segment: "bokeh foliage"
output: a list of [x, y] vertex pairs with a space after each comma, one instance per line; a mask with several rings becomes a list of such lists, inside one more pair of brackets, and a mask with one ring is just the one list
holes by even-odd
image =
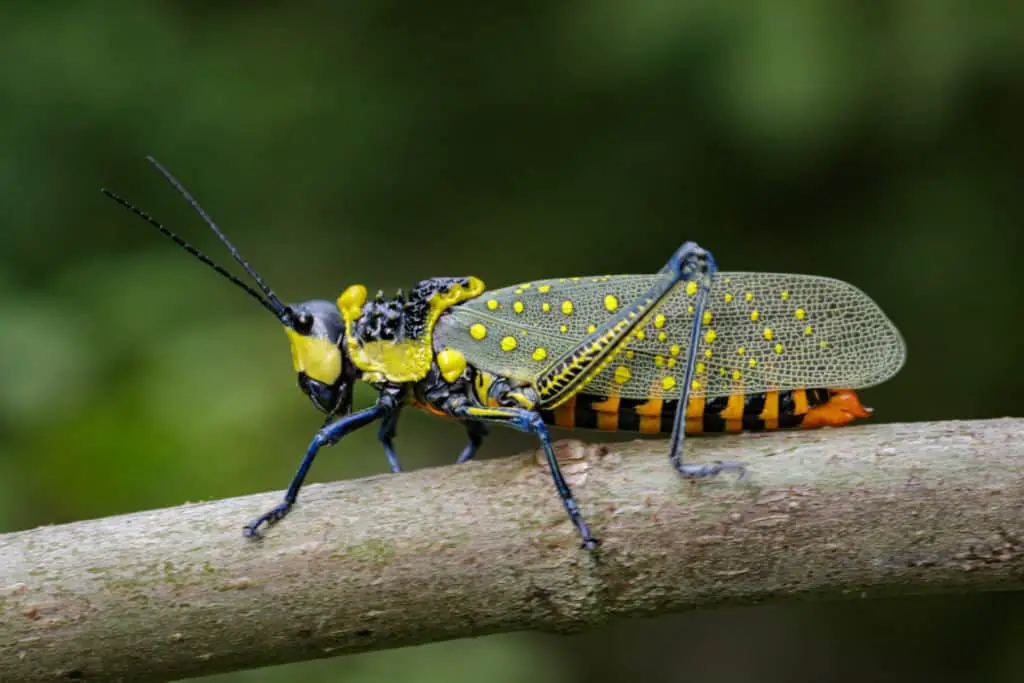
[[[284, 337], [264, 311], [97, 193], [102, 184], [123, 193], [221, 260], [223, 253], [195, 215], [141, 158], [151, 153], [175, 171], [286, 300], [334, 296], [351, 281], [391, 290], [433, 275], [476, 274], [494, 286], [541, 276], [655, 270], [681, 241], [692, 238], [712, 249], [724, 269], [810, 272], [848, 279], [877, 299], [908, 338], [909, 363], [896, 380], [865, 394], [881, 420], [971, 418], [1023, 413], [1016, 357], [1020, 336], [1024, 145], [1024, 4], [905, 0], [889, 3], [672, 2], [364, 3], [122, 2], [0, 3], [0, 226], [0, 528], [6, 530], [283, 487], [319, 418], [296, 390]], [[499, 637], [235, 675], [221, 681], [532, 680], [810, 680], [969, 677], [973, 680], [1012, 681], [1021, 668], [1024, 604], [1019, 597], [974, 597], [731, 611], [625, 624], [574, 639]], [[398, 445], [408, 468], [449, 461], [463, 440], [460, 430], [423, 416], [406, 415]], [[369, 431], [324, 454], [312, 473], [315, 481], [382, 471], [384, 459], [346, 457], [378, 452]], [[496, 434], [485, 454], [504, 454], [531, 443], [517, 435]]]

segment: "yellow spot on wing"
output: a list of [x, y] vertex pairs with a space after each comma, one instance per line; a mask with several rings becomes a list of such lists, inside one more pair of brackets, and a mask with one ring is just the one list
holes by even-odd
[[665, 359], [664, 357], [660, 355], [656, 355], [655, 358], [655, 364], [660, 367], [664, 365], [665, 363]]
[[772, 340], [774, 336], [774, 331], [770, 328], [766, 327], [763, 332], [763, 335], [766, 340]]
[[726, 303], [730, 303], [733, 299], [733, 295], [729, 293], [726, 293], [723, 298]]
[[705, 311], [703, 315], [703, 325], [709, 325], [712, 320], [712, 311]]
[[636, 339], [641, 340], [645, 339], [645, 334], [643, 330], [638, 330], [635, 334]]
[[588, 333], [592, 333], [596, 331], [596, 325], [592, 324], [587, 326], [587, 331]]
[[542, 293], [546, 293], [550, 291], [552, 286], [548, 285], [542, 285], [538, 287], [538, 292]]
[[759, 318], [760, 316], [759, 311], [755, 310], [751, 312], [750, 317], [751, 321], [755, 321], [756, 322]]
[[740, 371], [738, 370], [734, 370], [732, 374], [732, 379], [735, 380], [740, 380], [742, 375]]
[[753, 368], [756, 367], [757, 363], [756, 359], [751, 358], [748, 363], [749, 367]]
[[617, 298], [611, 294], [605, 296], [604, 300], [604, 304], [607, 310], [611, 312], [616, 310], [619, 305]]
[[547, 355], [547, 351], [542, 347], [538, 347], [532, 355], [533, 359], [537, 361], [541, 361], [545, 359]]
[[546, 302], [542, 304], [542, 310], [545, 312], [549, 312], [551, 309], [550, 303]]
[[670, 354], [673, 356], [678, 356], [680, 352], [680, 347], [677, 345], [672, 345], [670, 348]]
[[487, 334], [486, 328], [483, 324], [475, 323], [470, 328], [470, 334], [474, 339], [481, 340], [485, 338]]
[[289, 339], [290, 343], [293, 366], [296, 372], [304, 372], [312, 379], [328, 384], [336, 382], [341, 373], [342, 367], [341, 352], [335, 343], [325, 337], [318, 337], [301, 335], [289, 327], [284, 327], [285, 332]]
[[571, 301], [566, 300], [562, 303], [561, 308], [562, 312], [566, 315], [572, 314], [573, 310], [573, 305]]
[[687, 284], [686, 289], [686, 293], [691, 296], [697, 293], [698, 286], [696, 281], [691, 280]]
[[666, 321], [666, 317], [662, 314], [658, 313], [654, 318], [653, 323], [655, 327], [660, 329], [665, 325]]
[[705, 333], [704, 338], [707, 343], [713, 343], [717, 337], [717, 334], [714, 329], [710, 329]]
[[618, 366], [614, 372], [614, 378], [617, 383], [621, 384], [625, 384], [631, 377], [631, 372], [627, 367], [623, 366]]
[[795, 312], [795, 316], [797, 320], [802, 320], [804, 319], [806, 315], [806, 311], [802, 308], [798, 308]]
[[781, 292], [781, 296], [782, 300], [787, 300], [789, 297], [789, 292], [785, 290]]
[[663, 342], [667, 340], [667, 333], [661, 331], [658, 335], [658, 340]]
[[513, 310], [518, 314], [522, 313], [524, 309], [524, 304], [520, 301], [515, 301], [513, 304]]
[[665, 390], [670, 390], [674, 388], [676, 384], [676, 380], [671, 376], [665, 376], [662, 381], [662, 385]]
[[811, 326], [807, 326], [804, 331], [805, 335], [810, 335], [813, 333], [813, 329]]
[[517, 346], [517, 342], [515, 338], [511, 336], [505, 336], [501, 341], [501, 349], [507, 352], [514, 350]]
[[560, 328], [559, 327], [561, 333], [567, 333], [568, 331], [568, 327], [565, 325], [561, 325]]
[[498, 309], [499, 305], [498, 301], [493, 299], [489, 299], [486, 304], [488, 309], [492, 311]]
[[779, 343], [777, 343], [774, 348], [775, 353], [780, 354], [782, 353], [784, 349], [783, 344]]

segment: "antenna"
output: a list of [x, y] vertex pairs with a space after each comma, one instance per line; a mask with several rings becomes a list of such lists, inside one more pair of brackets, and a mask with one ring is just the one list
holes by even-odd
[[[221, 234], [221, 239], [225, 242], [250, 274], [254, 276], [261, 287], [269, 296], [269, 300], [264, 298], [261, 294], [219, 265], [195, 247], [165, 227], [148, 214], [113, 192], [104, 188], [101, 192], [146, 221], [189, 253], [245, 291], [262, 305], [269, 310], [279, 319], [283, 321], [288, 317], [291, 310], [280, 303], [273, 294], [253, 272], [230, 243]], [[196, 206], [193, 200], [185, 193], [186, 197]]]
[[259, 274], [252, 268], [239, 251], [228, 239], [212, 219], [179, 181], [152, 156], [146, 156], [147, 159], [164, 177], [190, 204], [193, 208], [216, 234], [220, 240], [228, 249], [232, 256], [254, 280], [266, 296], [270, 305], [281, 312], [276, 314], [281, 317], [282, 313], [290, 309], [283, 305], [273, 292], [265, 283]]

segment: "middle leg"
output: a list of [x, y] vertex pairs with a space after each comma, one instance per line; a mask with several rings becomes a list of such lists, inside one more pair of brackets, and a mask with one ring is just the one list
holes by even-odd
[[474, 458], [485, 437], [489, 434], [485, 425], [478, 421], [468, 420], [465, 424], [469, 442], [458, 457], [455, 463], [460, 464], [466, 462]]
[[518, 430], [535, 434], [540, 441], [550, 468], [552, 478], [567, 514], [579, 533], [582, 547], [588, 550], [595, 550], [600, 542], [593, 537], [582, 515], [572, 492], [562, 473], [553, 449], [550, 436], [539, 412], [523, 408], [501, 407], [478, 407], [462, 403], [450, 406], [449, 410], [453, 416], [463, 419], [484, 422], [503, 424]]
[[378, 440], [384, 450], [389, 463], [390, 468], [393, 473], [400, 473], [402, 470], [396, 453], [394, 449], [393, 441], [397, 434], [397, 425], [401, 410], [401, 404], [396, 402], [395, 409], [387, 414], [381, 422], [378, 432]]

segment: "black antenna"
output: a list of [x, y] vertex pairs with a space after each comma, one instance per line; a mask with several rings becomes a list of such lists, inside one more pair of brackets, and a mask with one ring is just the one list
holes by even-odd
[[[113, 192], [104, 188], [101, 192], [144, 220], [157, 229], [185, 250], [255, 298], [263, 306], [269, 310], [278, 318], [284, 321], [288, 314], [289, 309], [281, 304], [275, 297], [269, 301], [258, 292], [209, 258], [195, 247], [165, 227], [148, 214]], [[272, 293], [263, 285], [264, 290], [272, 297]], [[253, 273], [247, 266], [246, 271]], [[238, 254], [232, 246], [233, 253]]]
[[147, 159], [182, 196], [189, 202], [192, 207], [218, 236], [220, 240], [228, 249], [233, 257], [254, 280], [266, 296], [271, 306], [276, 307], [278, 318], [284, 319], [290, 309], [284, 306], [255, 270], [251, 267], [235, 246], [227, 238], [212, 219], [179, 181], [156, 160], [151, 156], [146, 156]]

